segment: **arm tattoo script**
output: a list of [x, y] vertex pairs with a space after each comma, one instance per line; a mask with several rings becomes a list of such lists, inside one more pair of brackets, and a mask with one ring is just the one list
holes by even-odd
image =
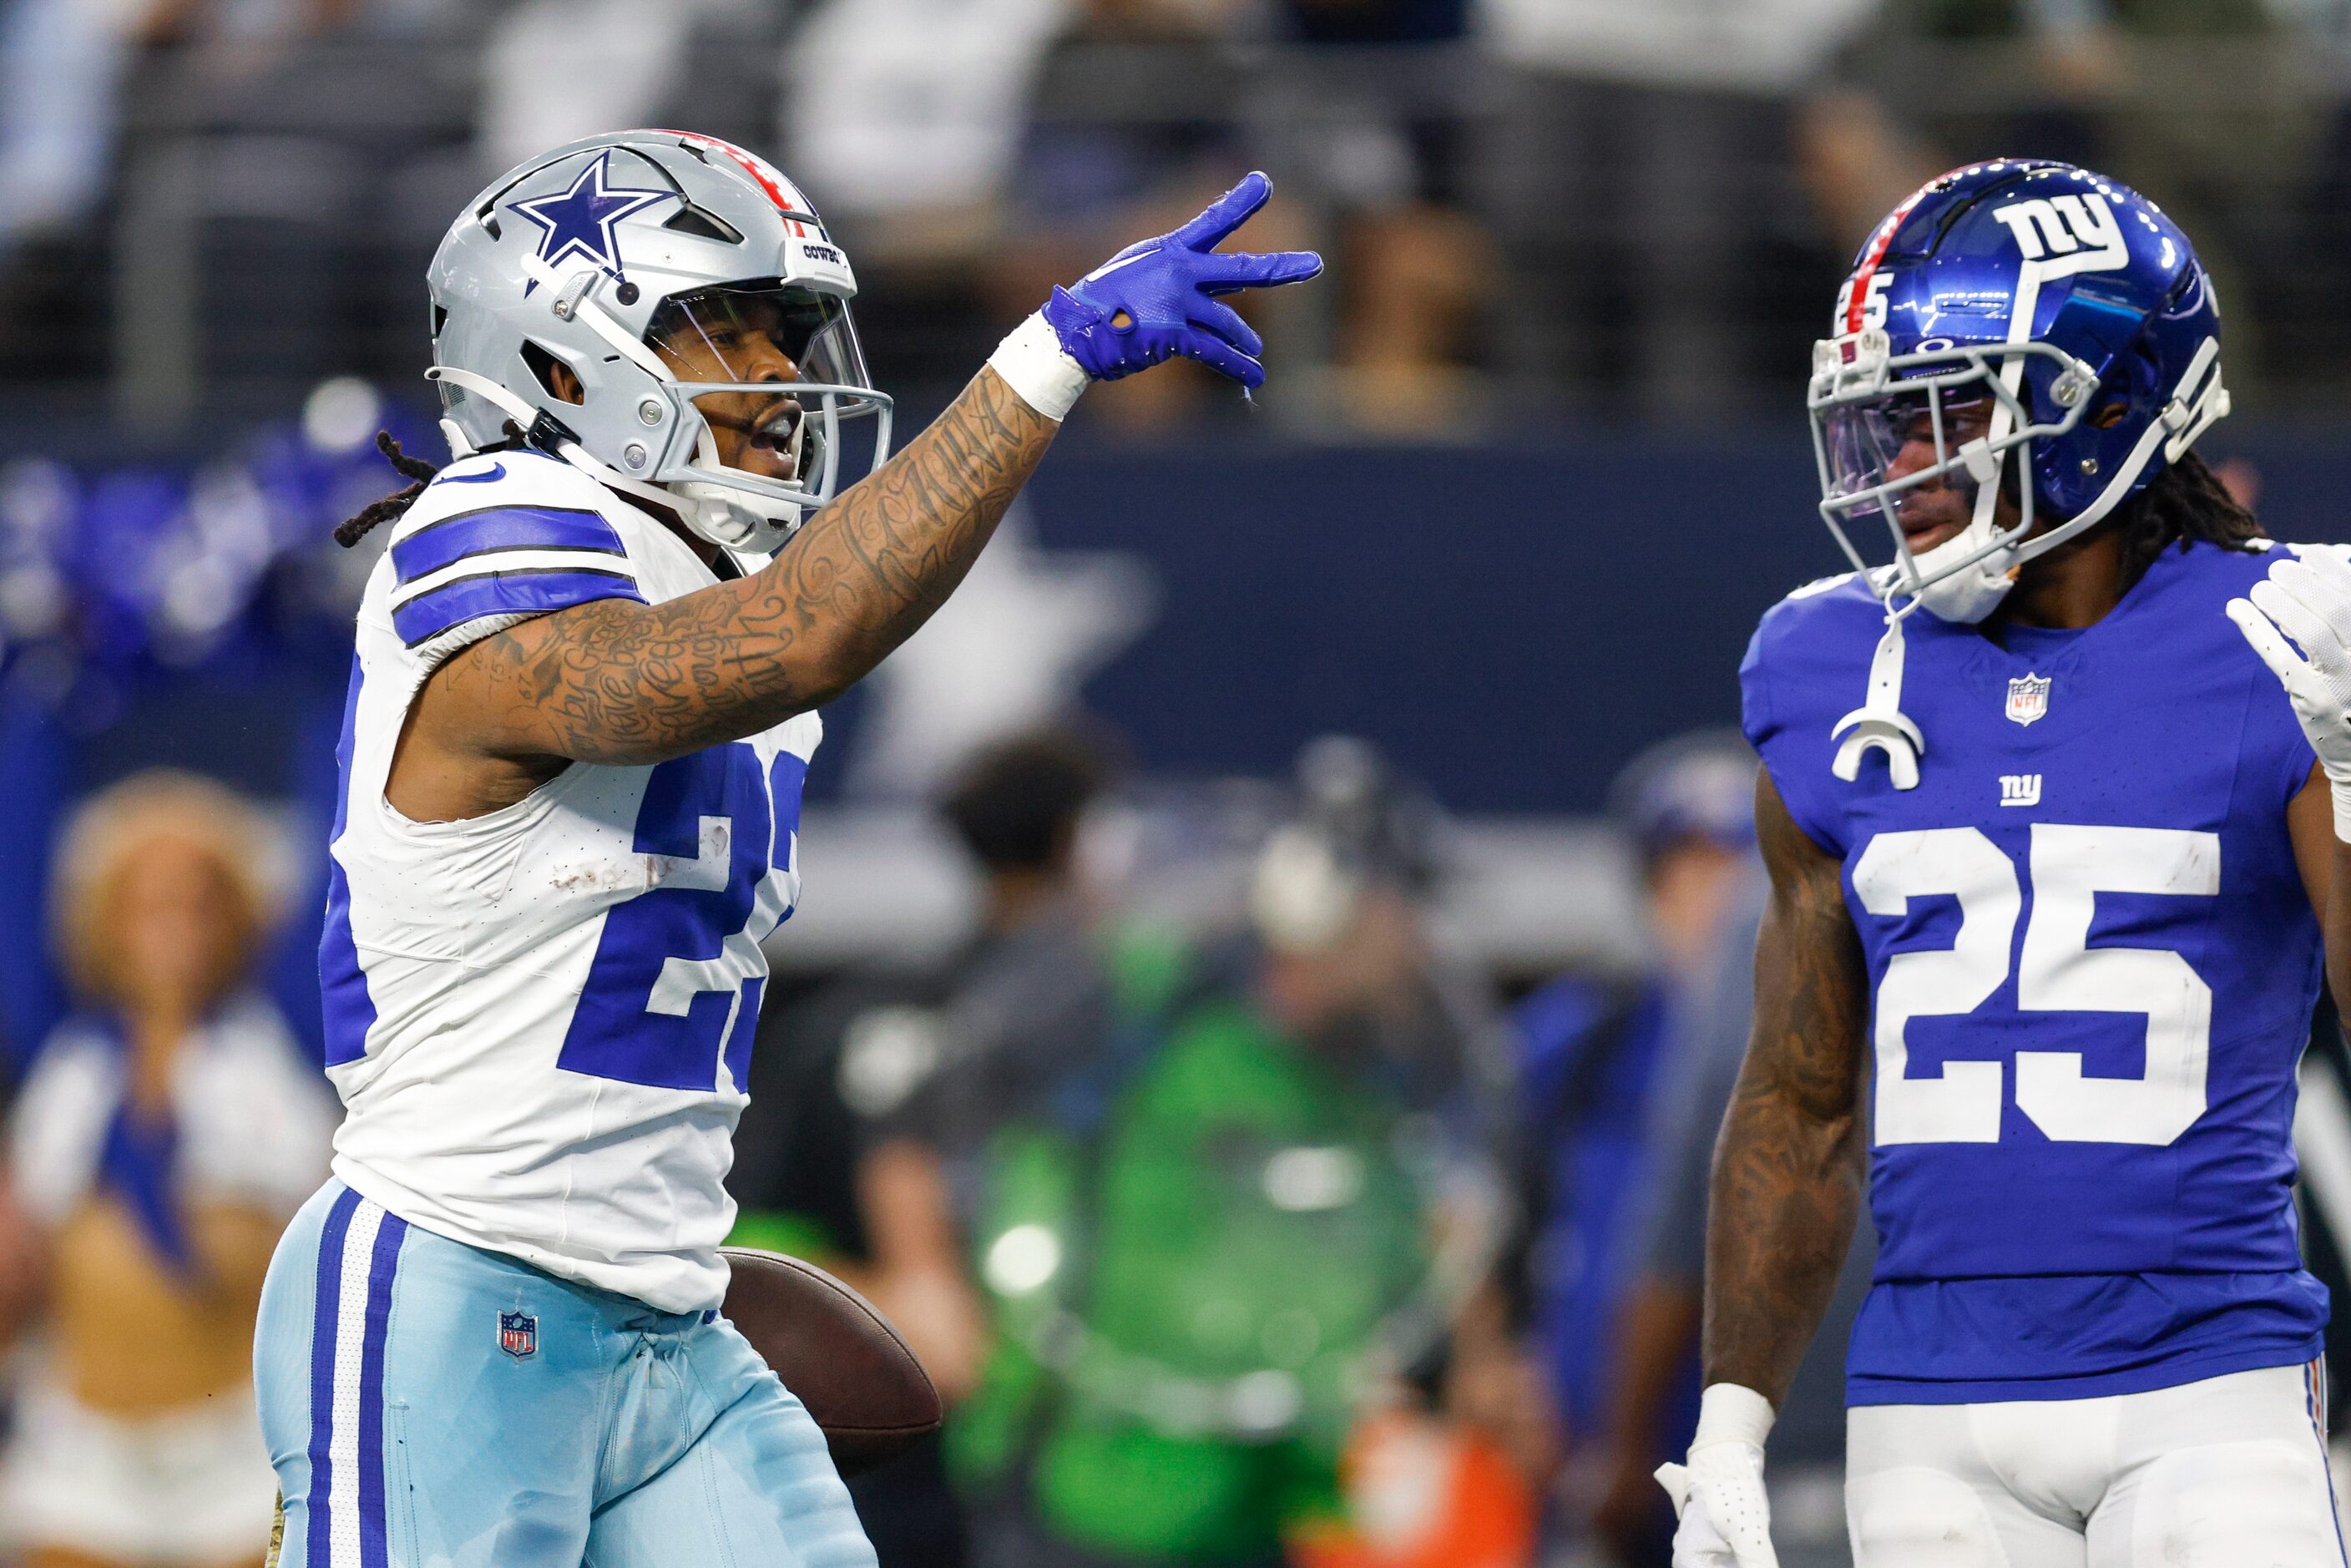
[[924, 623], [958, 585], [1059, 428], [1031, 408], [991, 371], [983, 371], [936, 421], [881, 467], [816, 515], [777, 559], [758, 573], [655, 605], [604, 599], [519, 624], [468, 648], [445, 668], [447, 711], [477, 747], [499, 755], [530, 755], [617, 765], [657, 761], [756, 733], [840, 695]]
[[1706, 1381], [1738, 1382], [1780, 1405], [1835, 1287], [1857, 1208], [1865, 1149], [1860, 1102], [1865, 1071], [1865, 968], [1842, 891], [1839, 862], [1811, 842], [1792, 821], [1766, 774], [1758, 783], [1758, 832], [1773, 886], [1756, 952], [1756, 1006], [1751, 1039], [1717, 1146], [1708, 1215], [1703, 1337]]

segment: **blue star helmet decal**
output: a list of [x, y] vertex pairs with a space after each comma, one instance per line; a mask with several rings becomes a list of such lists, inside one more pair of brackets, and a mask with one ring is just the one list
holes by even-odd
[[543, 230], [538, 255], [552, 268], [575, 256], [583, 257], [617, 277], [623, 273], [613, 226], [624, 217], [676, 193], [666, 190], [633, 190], [606, 185], [610, 153], [590, 163], [564, 193], [511, 204], [511, 209]]

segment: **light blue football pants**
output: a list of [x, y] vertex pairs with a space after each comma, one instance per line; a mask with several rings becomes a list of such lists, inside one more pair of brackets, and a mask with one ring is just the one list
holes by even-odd
[[716, 1313], [669, 1314], [414, 1228], [333, 1181], [302, 1209], [279, 1243], [263, 1293], [256, 1340], [256, 1384], [262, 1423], [283, 1493], [282, 1568], [872, 1568], [875, 1560], [816, 1424], [734, 1327]]

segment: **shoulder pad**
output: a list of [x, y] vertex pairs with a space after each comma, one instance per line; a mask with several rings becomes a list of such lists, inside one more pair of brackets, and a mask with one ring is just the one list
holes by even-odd
[[1859, 578], [1859, 571], [1850, 571], [1814, 580], [1797, 588], [1784, 597], [1789, 601], [1799, 601], [1818, 596], [1834, 590]]
[[1776, 631], [1791, 626], [1817, 627], [1852, 622], [1875, 628], [1883, 622], [1886, 607], [1870, 582], [1857, 570], [1805, 582], [1767, 610], [1761, 619], [1761, 627]]
[[557, 459], [525, 451], [477, 455], [443, 470], [399, 522], [386, 554], [383, 580], [392, 626], [403, 643], [429, 662], [497, 626], [592, 600], [622, 598], [643, 601], [628, 545], [642, 515], [620, 503], [596, 481]]
[[395, 538], [440, 519], [500, 506], [538, 505], [608, 514], [612, 509], [611, 494], [592, 478], [558, 459], [532, 451], [502, 451], [475, 455], [443, 468], [395, 527]]

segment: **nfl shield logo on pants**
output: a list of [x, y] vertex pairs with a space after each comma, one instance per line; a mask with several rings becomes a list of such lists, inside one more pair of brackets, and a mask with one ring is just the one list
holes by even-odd
[[528, 1358], [536, 1353], [538, 1323], [535, 1315], [519, 1312], [502, 1312], [498, 1316], [498, 1338], [501, 1350], [517, 1359]]
[[2005, 715], [2011, 721], [2026, 727], [2046, 716], [2051, 679], [2028, 673], [2025, 676], [2012, 678], [2009, 684]]

